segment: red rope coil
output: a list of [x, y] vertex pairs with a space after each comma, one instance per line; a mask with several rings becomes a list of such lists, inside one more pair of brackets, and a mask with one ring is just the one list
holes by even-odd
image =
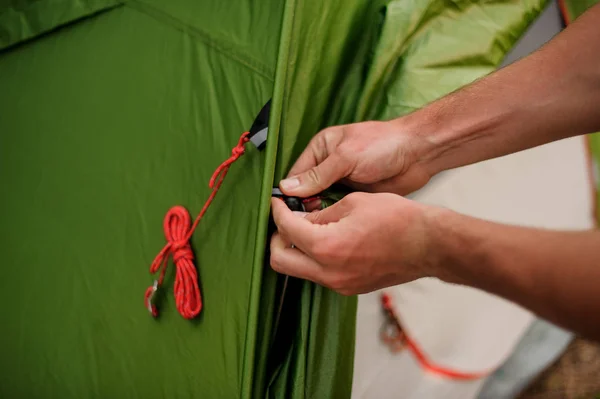
[[194, 256], [189, 241], [200, 221], [210, 206], [226, 176], [231, 165], [245, 153], [244, 144], [249, 141], [248, 136], [250, 132], [244, 132], [240, 138], [237, 144], [232, 150], [232, 155], [217, 168], [210, 179], [209, 186], [212, 191], [192, 225], [190, 227], [191, 217], [185, 208], [181, 206], [175, 206], [169, 210], [165, 217], [163, 225], [167, 243], [155, 258], [150, 268], [150, 273], [154, 274], [160, 270], [159, 278], [145, 292], [145, 305], [154, 317], [158, 317], [158, 310], [153, 301], [154, 295], [163, 282], [169, 259], [172, 256], [176, 269], [174, 288], [174, 293], [177, 309], [182, 316], [187, 319], [192, 319], [198, 315], [202, 309], [202, 299], [199, 287], [197, 270], [193, 262]]

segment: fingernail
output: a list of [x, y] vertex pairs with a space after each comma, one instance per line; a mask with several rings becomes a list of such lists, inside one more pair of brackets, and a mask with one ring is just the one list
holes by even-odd
[[291, 190], [299, 186], [300, 182], [298, 178], [289, 178], [281, 181], [280, 184], [281, 188], [285, 190]]
[[308, 214], [307, 212], [293, 211], [293, 215], [294, 214], [297, 216], [304, 218]]

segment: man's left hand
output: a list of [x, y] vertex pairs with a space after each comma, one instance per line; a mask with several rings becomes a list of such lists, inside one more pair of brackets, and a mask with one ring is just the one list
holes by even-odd
[[332, 289], [344, 295], [350, 295], [364, 293], [431, 275], [432, 260], [426, 218], [428, 207], [394, 194], [382, 193], [376, 194], [352, 193], [333, 205], [323, 210], [300, 215], [289, 210], [282, 200], [272, 199], [273, 216], [278, 228], [271, 241], [271, 267], [280, 273], [309, 280]]

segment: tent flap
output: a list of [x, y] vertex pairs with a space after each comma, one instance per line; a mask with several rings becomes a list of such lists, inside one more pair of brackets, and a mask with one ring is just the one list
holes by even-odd
[[[5, 304], [0, 384], [0, 397], [88, 398], [95, 397], [249, 397], [242, 386], [252, 379], [252, 369], [246, 366], [257, 336], [257, 303], [250, 301], [252, 287], [261, 288], [252, 264], [257, 250], [260, 195], [266, 156], [248, 143], [244, 156], [233, 165], [219, 193], [191, 239], [205, 308], [195, 321], [184, 320], [176, 310], [173, 297], [174, 268], [170, 263], [163, 288], [159, 293], [160, 319], [153, 319], [143, 305], [144, 292], [154, 279], [147, 269], [164, 244], [163, 219], [170, 207], [183, 204], [194, 218], [211, 191], [207, 184], [215, 168], [229, 156], [241, 133], [249, 128], [260, 109], [272, 95], [276, 56], [275, 47], [262, 47], [280, 28], [282, 10], [277, 2], [261, 4], [256, 10], [273, 17], [262, 25], [246, 24], [248, 35], [242, 43], [214, 32], [211, 42], [180, 20], [135, 4], [126, 4], [92, 16], [0, 53], [0, 179], [5, 190], [0, 198], [0, 247], [5, 259], [0, 299]], [[245, 54], [247, 41], [258, 41], [250, 48], [262, 48], [261, 69], [236, 56]], [[233, 22], [247, 18], [248, 1], [227, 2], [239, 15], [227, 15]], [[195, 2], [197, 18], [211, 19], [213, 3]]]

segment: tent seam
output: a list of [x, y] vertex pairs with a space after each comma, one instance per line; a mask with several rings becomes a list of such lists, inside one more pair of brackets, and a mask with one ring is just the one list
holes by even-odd
[[[257, 228], [253, 266], [254, 273], [251, 280], [250, 299], [251, 308], [259, 308], [261, 299], [261, 284], [265, 267], [265, 249], [267, 245], [268, 223], [270, 208], [271, 191], [275, 174], [275, 168], [278, 152], [279, 137], [282, 127], [285, 97], [289, 80], [289, 74], [287, 70], [290, 54], [290, 43], [294, 34], [293, 29], [295, 22], [295, 13], [298, 1], [294, 0], [287, 0], [284, 9], [280, 32], [280, 40], [276, 68], [274, 75], [274, 82], [271, 111], [269, 122], [270, 134], [267, 143], [259, 209], [259, 222]], [[255, 388], [254, 370], [256, 366], [256, 345], [258, 334], [258, 327], [251, 325], [251, 315], [249, 311], [247, 322], [248, 327], [246, 333], [243, 364], [250, 373], [243, 373], [240, 396], [244, 398], [254, 396]], [[264, 381], [257, 381], [268, 385], [261, 387], [261, 394], [266, 394], [269, 383], [269, 377], [267, 374]], [[284, 76], [279, 79], [275, 79], [280, 74]], [[267, 217], [261, 218], [262, 213]]]
[[[49, 28], [39, 30], [29, 36], [21, 32], [20, 37], [12, 40], [0, 37], [0, 54], [10, 51], [13, 49], [24, 45], [45, 36], [50, 35], [58, 31], [77, 24], [81, 23], [81, 22], [118, 8], [124, 5], [123, 0], [115, 0], [115, 3], [104, 5], [89, 13], [80, 15], [74, 18], [69, 19], [65, 19]], [[27, 30], [23, 25], [28, 25], [26, 12], [20, 12], [20, 25], [21, 31]], [[9, 35], [4, 26], [0, 26], [0, 36], [4, 33], [8, 37]], [[0, 19], [6, 15], [8, 9], [6, 9], [0, 13]], [[6, 40], [5, 44], [2, 43]]]
[[232, 60], [244, 66], [272, 82], [274, 82], [274, 72], [271, 68], [246, 54], [240, 52], [234, 51], [235, 45], [222, 40], [217, 39], [206, 32], [183, 21], [151, 5], [145, 4], [138, 0], [129, 0], [125, 5], [135, 10], [167, 24], [178, 30], [188, 34], [214, 50], [226, 56]]

